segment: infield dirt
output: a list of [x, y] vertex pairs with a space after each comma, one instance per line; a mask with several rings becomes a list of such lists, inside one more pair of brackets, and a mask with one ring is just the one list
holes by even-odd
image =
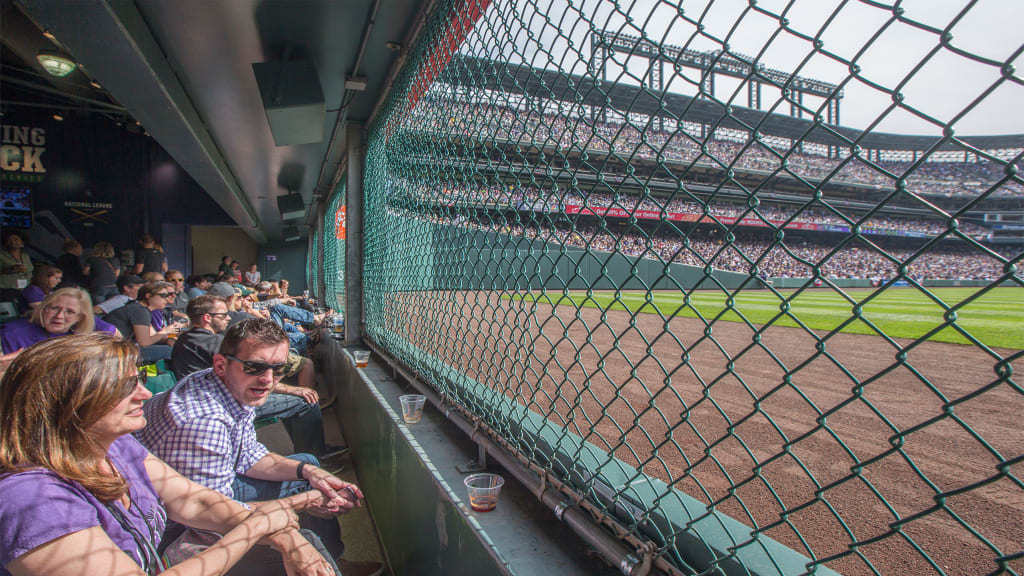
[[[913, 546], [917, 545], [947, 574], [983, 574], [998, 570], [995, 552], [970, 531], [975, 531], [1006, 555], [1020, 554], [1024, 540], [1024, 462], [998, 470], [1001, 460], [1019, 459], [1024, 445], [1024, 397], [1018, 384], [999, 381], [997, 358], [973, 346], [927, 342], [901, 350], [877, 336], [820, 333], [785, 327], [767, 328], [755, 344], [753, 329], [740, 323], [716, 322], [709, 333], [701, 320], [641, 315], [503, 299], [494, 293], [435, 293], [401, 294], [406, 313], [388, 326], [462, 372], [556, 422], [634, 466], [750, 526], [768, 527], [763, 533], [810, 557], [833, 558], [825, 565], [844, 574], [872, 574], [868, 563], [882, 574], [925, 574], [937, 572]], [[1024, 559], [1016, 558], [1008, 567], [1024, 571]], [[1012, 366], [1017, 374], [1024, 363], [1018, 355]], [[1004, 359], [1017, 351], [995, 350]], [[943, 500], [937, 495], [957, 491]]]

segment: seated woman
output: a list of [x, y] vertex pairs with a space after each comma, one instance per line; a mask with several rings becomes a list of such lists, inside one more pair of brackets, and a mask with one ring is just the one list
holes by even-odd
[[78, 334], [99, 331], [120, 335], [114, 326], [93, 316], [91, 301], [87, 292], [78, 288], [69, 287], [52, 291], [32, 312], [29, 318], [16, 320], [0, 327], [0, 340], [3, 354], [0, 358], [5, 364], [11, 360], [23, 349], [40, 341], [73, 333]]
[[164, 309], [175, 299], [172, 284], [158, 281], [145, 283], [138, 291], [137, 300], [107, 314], [105, 319], [118, 328], [125, 337], [136, 342], [141, 348], [141, 355], [146, 363], [170, 358], [171, 348], [167, 341], [169, 336], [177, 331], [172, 323], [167, 323], [164, 316]]
[[39, 306], [46, 296], [50, 294], [62, 281], [63, 273], [61, 269], [47, 265], [41, 265], [34, 268], [30, 284], [23, 290], [22, 295], [28, 310], [33, 310]]
[[[320, 552], [323, 543], [308, 531], [299, 532], [296, 511], [336, 506], [315, 490], [260, 504], [254, 511], [214, 491], [190, 481], [153, 456], [130, 434], [146, 426], [141, 404], [152, 396], [145, 386], [145, 373], [136, 370], [138, 347], [123, 339], [97, 333], [46, 340], [29, 348], [9, 367], [0, 384], [0, 473], [0, 573], [21, 576], [77, 576], [85, 574], [154, 575], [159, 573], [221, 575], [240, 562], [235, 573], [336, 575], [336, 566]], [[223, 535], [202, 551], [169, 569], [156, 549], [168, 520]], [[248, 553], [258, 542], [273, 545], [281, 554], [262, 546]]]

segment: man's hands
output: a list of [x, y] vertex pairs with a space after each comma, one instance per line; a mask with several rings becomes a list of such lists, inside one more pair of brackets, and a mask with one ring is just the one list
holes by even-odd
[[356, 485], [348, 483], [317, 467], [307, 465], [304, 469], [303, 474], [313, 488], [321, 494], [322, 498], [319, 502], [313, 501], [307, 511], [314, 515], [325, 517], [331, 517], [348, 511], [355, 507], [360, 506], [364, 495]]

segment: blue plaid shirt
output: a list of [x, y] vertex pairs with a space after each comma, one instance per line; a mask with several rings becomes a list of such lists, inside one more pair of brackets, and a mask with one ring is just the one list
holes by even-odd
[[243, 406], [233, 398], [219, 377], [211, 368], [190, 374], [178, 382], [173, 388], [155, 396], [144, 405], [147, 426], [134, 434], [152, 453], [187, 478], [233, 498], [232, 484], [237, 474], [243, 474], [270, 452], [257, 440], [254, 427], [255, 408]]

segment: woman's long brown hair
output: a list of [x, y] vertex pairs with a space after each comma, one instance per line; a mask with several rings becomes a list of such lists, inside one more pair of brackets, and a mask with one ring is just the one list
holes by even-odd
[[120, 477], [102, 473], [103, 457], [97, 454], [97, 443], [88, 430], [135, 389], [135, 382], [127, 377], [135, 373], [138, 350], [134, 343], [103, 333], [88, 333], [45, 340], [27, 348], [14, 360], [0, 381], [0, 470], [0, 476], [37, 468], [49, 469], [66, 479], [76, 481], [102, 501], [112, 501], [126, 493], [129, 485]]

